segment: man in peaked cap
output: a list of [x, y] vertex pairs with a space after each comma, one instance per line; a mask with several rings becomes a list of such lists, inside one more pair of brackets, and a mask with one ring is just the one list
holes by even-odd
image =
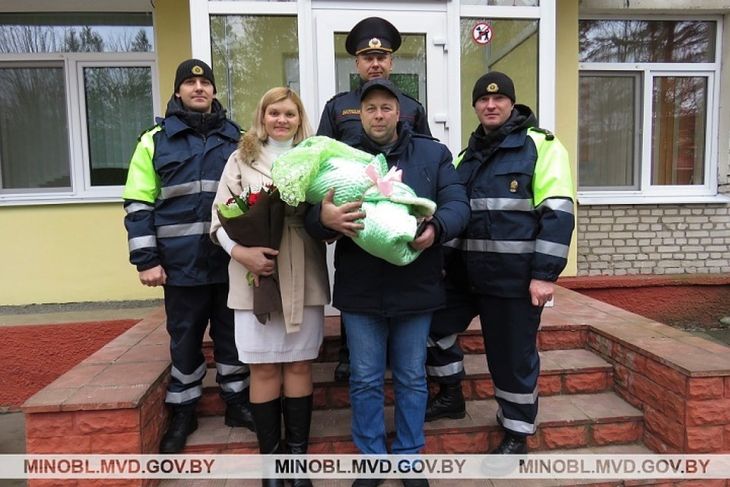
[[[401, 46], [401, 36], [397, 29], [388, 21], [379, 17], [369, 17], [358, 22], [351, 30], [346, 39], [345, 45], [347, 52], [355, 57], [355, 65], [360, 78], [359, 86], [350, 91], [337, 94], [326, 103], [321, 116], [317, 134], [327, 136], [343, 142], [351, 146], [358, 145], [362, 136], [362, 125], [360, 115], [361, 92], [363, 84], [370, 80], [380, 78], [389, 79], [393, 66], [393, 53]], [[400, 121], [410, 124], [412, 132], [429, 136], [431, 135], [424, 107], [413, 98], [399, 91]], [[345, 328], [341, 325], [341, 337], [339, 362], [335, 370], [335, 380], [343, 382], [349, 379], [349, 353], [346, 343]]]
[[176, 71], [173, 93], [169, 100], [164, 118], [157, 118], [156, 125], [141, 135], [131, 161], [123, 195], [130, 261], [137, 269], [140, 282], [150, 287], [163, 286], [167, 328], [170, 337], [171, 375], [165, 400], [171, 415], [170, 423], [160, 443], [160, 453], [177, 453], [183, 450], [188, 436], [197, 428], [196, 406], [202, 395], [207, 366], [202, 350], [203, 337], [209, 322], [221, 398], [226, 402], [225, 425], [254, 429], [249, 400], [249, 368], [239, 361], [235, 344], [233, 312], [227, 307], [229, 256], [209, 238], [211, 209], [223, 168], [230, 154], [236, 149], [240, 136], [240, 128], [226, 117], [226, 112], [215, 97], [216, 90], [213, 72], [209, 65], [197, 58], [181, 62]]

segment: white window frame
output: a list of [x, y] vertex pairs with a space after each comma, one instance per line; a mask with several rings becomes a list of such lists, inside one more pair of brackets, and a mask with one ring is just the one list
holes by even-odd
[[[46, 204], [56, 204], [114, 202], [120, 202], [124, 185], [112, 186], [90, 186], [90, 164], [88, 153], [83, 77], [81, 70], [83, 66], [111, 67], [120, 66], [150, 67], [151, 73], [153, 104], [152, 108], [154, 114], [160, 105], [159, 84], [155, 52], [99, 52], [97, 53], [22, 53], [0, 54], [0, 66], [9, 63], [23, 63], [27, 66], [35, 63], [52, 62], [63, 62], [64, 77], [66, 93], [66, 107], [68, 130], [70, 189], [36, 188], [6, 190], [0, 189], [0, 206], [24, 206]], [[41, 1], [31, 6], [20, 0], [9, 0], [0, 7], [0, 12], [29, 12], [70, 11], [62, 2]], [[148, 11], [149, 6], [142, 0], [131, 0], [124, 6], [101, 5], [91, 0], [81, 0], [74, 11], [97, 12], [109, 11], [118, 12], [133, 12]], [[43, 134], [38, 134], [40, 141]], [[155, 122], [151, 119], [150, 126]]]
[[[639, 102], [640, 116], [637, 120], [641, 130], [639, 160], [634, 161], [639, 172], [638, 189], [620, 189], [600, 188], [595, 190], [578, 188], [578, 200], [580, 204], [587, 205], [598, 204], [643, 204], [714, 203], [730, 201], [727, 197], [718, 194], [719, 141], [719, 109], [722, 50], [722, 17], [716, 16], [669, 17], [665, 16], [587, 16], [580, 16], [580, 20], [631, 20], [654, 21], [712, 21], [716, 24], [715, 55], [715, 62], [707, 63], [647, 63], [641, 62], [619, 63], [601, 63], [583, 62], [579, 63], [579, 74], [602, 72], [622, 72], [639, 74], [641, 81], [640, 92], [642, 98]], [[652, 112], [654, 78], [678, 76], [703, 77], [707, 79], [706, 126], [704, 177], [704, 185], [651, 185], [652, 154]]]

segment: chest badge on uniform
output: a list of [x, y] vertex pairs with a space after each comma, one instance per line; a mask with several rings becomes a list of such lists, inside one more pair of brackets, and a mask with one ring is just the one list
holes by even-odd
[[516, 193], [518, 189], [519, 185], [518, 181], [513, 179], [510, 183], [509, 187], [509, 191], [512, 193]]

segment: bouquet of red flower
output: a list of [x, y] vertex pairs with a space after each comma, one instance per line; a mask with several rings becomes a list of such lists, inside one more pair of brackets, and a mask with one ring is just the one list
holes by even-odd
[[[284, 220], [285, 204], [280, 198], [279, 191], [272, 184], [257, 191], [249, 190], [240, 195], [236, 195], [231, 191], [232, 196], [227, 203], [218, 205], [217, 210], [221, 224], [230, 238], [238, 244], [249, 247], [266, 247], [278, 250], [281, 242]], [[259, 276], [259, 286], [254, 288], [254, 313], [260, 323], [265, 323], [270, 313], [282, 310], [282, 306], [278, 276], [275, 271], [272, 276]], [[247, 278], [249, 285], [253, 286], [253, 274], [248, 271]]]

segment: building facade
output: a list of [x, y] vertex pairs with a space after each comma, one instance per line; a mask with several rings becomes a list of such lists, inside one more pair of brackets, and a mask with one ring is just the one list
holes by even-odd
[[0, 3], [0, 78], [6, 88], [0, 99], [0, 264], [0, 305], [157, 298], [161, 292], [140, 287], [134, 269], [128, 263], [120, 195], [127, 164], [138, 133], [153, 124], [153, 114], [161, 114], [171, 93], [176, 64], [192, 55], [210, 62], [215, 72], [219, 98], [234, 120], [247, 129], [257, 100], [270, 86], [287, 85], [300, 92], [314, 126], [327, 99], [357, 82], [353, 59], [343, 50], [347, 30], [362, 18], [377, 15], [388, 19], [404, 34], [403, 45], [394, 58], [393, 81], [425, 105], [432, 133], [457, 153], [477, 124], [470, 102], [471, 85], [486, 70], [502, 70], [515, 78], [518, 101], [534, 108], [542, 126], [556, 132], [571, 153], [578, 191], [577, 228], [566, 276], [730, 272], [730, 215], [728, 211], [730, 140], [730, 83], [728, 70], [730, 1], [707, 1], [698, 6], [686, 1], [468, 0], [345, 1], [89, 0], [10, 0]]

